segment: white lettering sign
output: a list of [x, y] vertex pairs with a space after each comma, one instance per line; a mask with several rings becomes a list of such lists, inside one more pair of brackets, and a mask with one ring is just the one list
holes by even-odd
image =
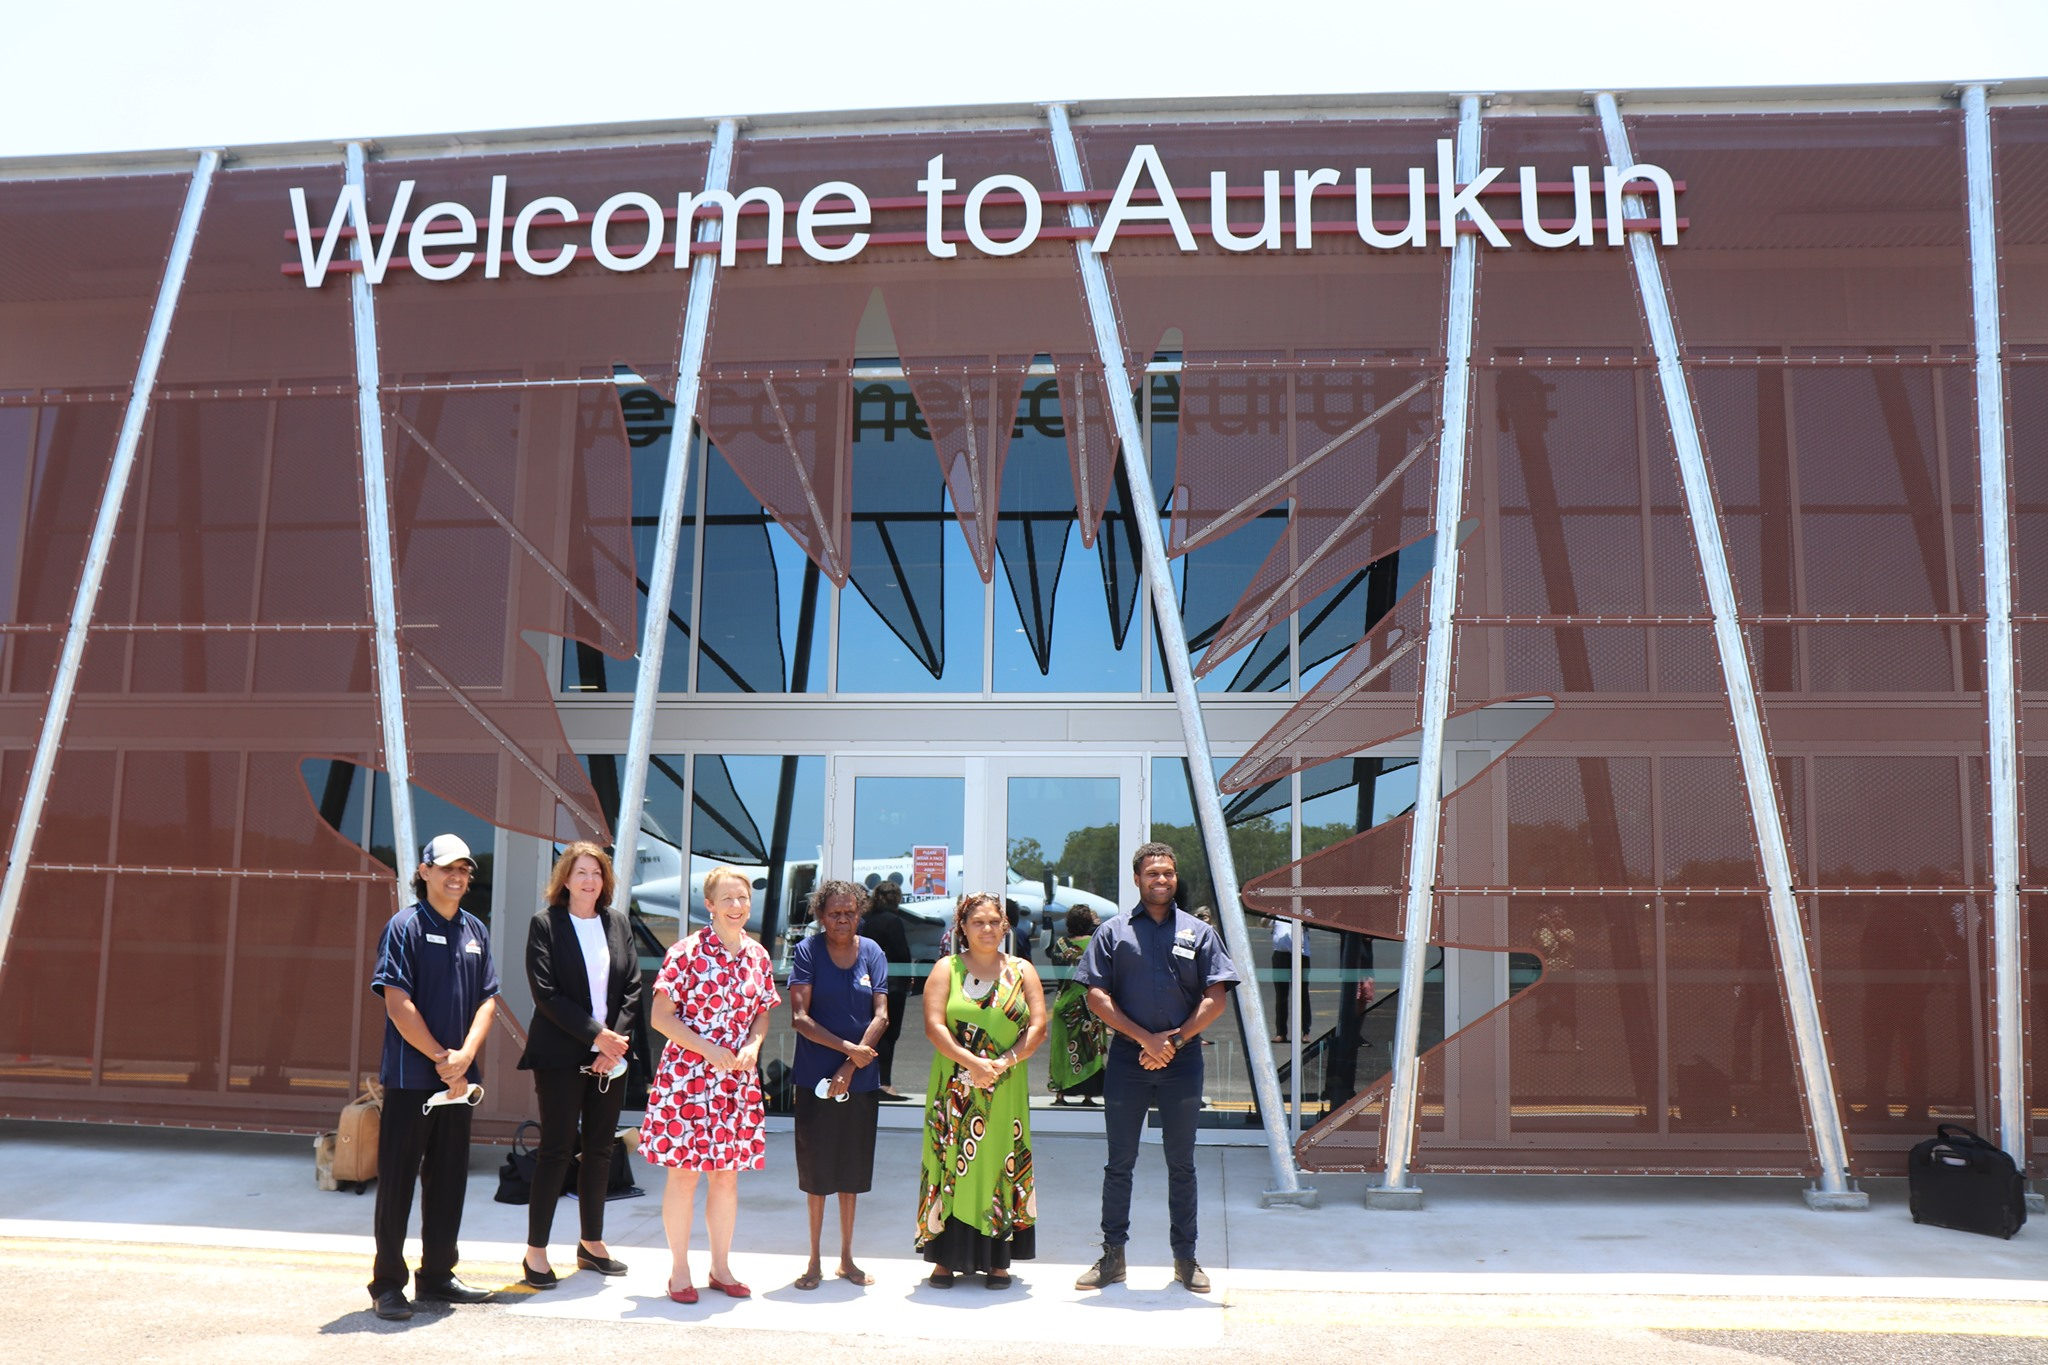
[[[587, 255], [608, 271], [630, 273], [647, 267], [666, 251], [677, 269], [686, 268], [695, 250], [717, 250], [721, 266], [734, 266], [743, 250], [774, 267], [783, 261], [789, 207], [782, 191], [769, 186], [679, 193], [672, 215], [654, 195], [632, 189], [614, 193], [585, 220], [571, 200], [541, 193], [511, 212], [507, 176], [496, 175], [482, 221], [468, 205], [436, 202], [408, 218], [416, 181], [400, 181], [386, 216], [373, 224], [360, 187], [344, 187], [320, 229], [302, 187], [289, 190], [298, 261], [283, 268], [317, 289], [333, 271], [360, 269], [371, 284], [381, 284], [403, 236], [405, 268], [422, 280], [454, 280], [479, 265], [486, 280], [503, 277], [506, 261], [527, 276], [555, 275]], [[1684, 187], [1659, 165], [1601, 166], [1601, 218], [1594, 217], [1593, 167], [1569, 167], [1570, 183], [1539, 181], [1535, 167], [1522, 166], [1509, 182], [1502, 167], [1485, 167], [1468, 182], [1455, 179], [1453, 141], [1436, 140], [1433, 182], [1426, 166], [1409, 168], [1405, 191], [1375, 187], [1371, 169], [1352, 171], [1352, 222], [1315, 221], [1316, 196], [1343, 199], [1343, 173], [1331, 167], [1262, 170], [1253, 186], [1212, 170], [1207, 185], [1208, 215], [1201, 232], [1227, 252], [1244, 254], [1313, 250], [1316, 233], [1345, 233], [1381, 250], [1428, 248], [1449, 248], [1461, 234], [1476, 234], [1494, 249], [1622, 246], [1627, 229], [1656, 230], [1663, 245], [1674, 245], [1683, 226], [1676, 199]], [[1044, 230], [1043, 192], [1027, 178], [1008, 173], [982, 177], [962, 198], [941, 154], [930, 158], [914, 187], [923, 200], [923, 249], [936, 259], [957, 259], [963, 241], [982, 257], [1018, 256], [1038, 243]], [[1201, 245], [1182, 203], [1202, 192], [1175, 187], [1154, 144], [1134, 146], [1112, 192], [1087, 196], [1103, 210], [1087, 242], [1094, 253], [1108, 253], [1121, 235], [1171, 236], [1179, 252], [1197, 252]], [[875, 208], [863, 186], [832, 179], [809, 189], [796, 206], [794, 244], [811, 260], [832, 264], [858, 259], [873, 239]], [[1646, 188], [1654, 193], [1654, 218], [1625, 222], [1629, 197]], [[1383, 225], [1373, 212], [1380, 199], [1403, 199], [1406, 221]], [[1021, 211], [1021, 224], [991, 231], [985, 219], [991, 209]], [[1542, 201], [1570, 198], [1571, 218], [1542, 218]], [[352, 231], [361, 255], [336, 256], [339, 242]], [[1234, 203], [1255, 198], [1258, 214], [1232, 216]], [[693, 246], [693, 227], [701, 221], [705, 240]]]

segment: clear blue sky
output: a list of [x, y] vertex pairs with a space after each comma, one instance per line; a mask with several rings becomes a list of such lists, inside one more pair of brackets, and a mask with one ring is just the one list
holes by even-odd
[[477, 7], [258, 4], [251, 0], [106, 0], [106, 4], [17, 6], [7, 19], [8, 75], [0, 84], [0, 156], [363, 137], [757, 113], [1062, 99], [1296, 93], [1816, 84], [2048, 75], [2048, 3], [2043, 0], [1720, 0], [1708, 5], [1468, 0], [1454, 6], [1297, 0], [1291, 4], [1178, 0], [1025, 6], [784, 0], [780, 4], [649, 6], [503, 0]]

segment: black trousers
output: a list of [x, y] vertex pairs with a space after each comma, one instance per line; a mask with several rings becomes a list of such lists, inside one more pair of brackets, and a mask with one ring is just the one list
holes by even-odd
[[422, 1198], [420, 1283], [434, 1284], [452, 1277], [459, 1257], [457, 1243], [467, 1189], [472, 1111], [469, 1105], [446, 1105], [424, 1114], [421, 1106], [444, 1087], [429, 1089], [386, 1089], [380, 1118], [377, 1191], [374, 1217], [375, 1261], [369, 1291], [373, 1297], [406, 1286], [408, 1277], [404, 1248], [416, 1180]]
[[539, 1109], [541, 1132], [529, 1204], [528, 1246], [547, 1246], [568, 1167], [580, 1155], [577, 1194], [580, 1206], [580, 1234], [584, 1241], [601, 1242], [612, 1149], [626, 1088], [623, 1074], [601, 1090], [597, 1079], [578, 1068], [535, 1068], [532, 1072]]
[[[1292, 1036], [1287, 1023], [1292, 989], [1292, 953], [1274, 952], [1270, 957], [1275, 974], [1273, 1019], [1276, 1032], [1282, 1036]], [[1298, 1027], [1302, 1037], [1306, 1040], [1311, 1016], [1310, 999], [1305, 980]], [[1311, 964], [1305, 956], [1302, 964], [1305, 977]]]
[[909, 979], [892, 976], [887, 992], [889, 1019], [884, 1032], [877, 1044], [877, 1063], [879, 1067], [879, 1081], [882, 1086], [893, 1088], [893, 1064], [895, 1051], [902, 1031], [909, 993]]

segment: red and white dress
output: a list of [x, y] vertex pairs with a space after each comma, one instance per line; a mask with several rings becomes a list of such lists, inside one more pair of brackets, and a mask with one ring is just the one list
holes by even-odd
[[[718, 1072], [704, 1056], [668, 1041], [653, 1080], [641, 1129], [640, 1156], [656, 1165], [702, 1171], [759, 1170], [765, 1167], [764, 1099], [758, 1070]], [[653, 985], [674, 1000], [681, 1022], [707, 1041], [737, 1052], [757, 1018], [781, 1003], [766, 950], [749, 938], [737, 952], [729, 951], [709, 927], [679, 940], [669, 951]]]

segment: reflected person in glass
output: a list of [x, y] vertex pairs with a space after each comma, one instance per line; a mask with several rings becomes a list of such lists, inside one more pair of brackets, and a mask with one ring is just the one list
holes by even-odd
[[989, 1290], [1011, 1286], [1010, 1264], [1035, 1257], [1036, 1198], [1031, 1156], [1026, 1061], [1046, 1036], [1047, 1022], [1041, 983], [1034, 966], [1001, 950], [1009, 926], [1000, 898], [976, 893], [961, 901], [952, 932], [958, 951], [936, 963], [924, 991], [925, 1033], [935, 1048], [928, 1088], [916, 1245], [932, 1268], [927, 1282], [935, 1288], [951, 1288], [957, 1273], [983, 1272]]
[[623, 1104], [630, 1039], [643, 1007], [643, 981], [638, 952], [624, 911], [612, 904], [617, 885], [613, 866], [602, 846], [579, 840], [566, 846], [550, 874], [543, 907], [533, 916], [527, 933], [526, 968], [534, 1006], [527, 1046], [518, 1066], [532, 1073], [541, 1127], [538, 1155], [529, 1198], [528, 1241], [523, 1264], [523, 1281], [537, 1289], [553, 1289], [559, 1281], [546, 1253], [553, 1219], [570, 1163], [577, 1160], [580, 1237], [576, 1253], [577, 1266], [608, 1276], [624, 1275], [626, 1266], [610, 1256], [604, 1241], [605, 1206], [617, 1124]]
[[788, 983], [797, 1040], [793, 1060], [795, 1158], [799, 1185], [808, 1199], [810, 1262], [794, 1283], [797, 1290], [817, 1290], [822, 1278], [820, 1246], [827, 1196], [837, 1195], [841, 1254], [835, 1276], [862, 1287], [874, 1282], [851, 1258], [857, 1196], [871, 1189], [878, 1120], [877, 1042], [888, 1023], [887, 962], [879, 946], [855, 932], [866, 896], [850, 882], [834, 879], [821, 885], [810, 898], [810, 915], [821, 931], [803, 940], [792, 953]]
[[649, 997], [649, 1023], [668, 1040], [648, 1096], [639, 1149], [644, 1159], [668, 1169], [661, 1213], [673, 1260], [667, 1291], [672, 1302], [697, 1303], [688, 1257], [698, 1175], [707, 1172], [706, 1222], [711, 1253], [709, 1287], [736, 1299], [750, 1297], [752, 1290], [734, 1276], [728, 1261], [737, 1215], [737, 1172], [765, 1168], [764, 1101], [758, 1062], [771, 1011], [780, 1001], [766, 950], [747, 935], [752, 895], [751, 881], [737, 869], [721, 865], [704, 875], [702, 895], [711, 924], [679, 940], [669, 951]]
[[[1082, 1105], [1092, 1107], [1102, 1092], [1102, 1071], [1107, 1038], [1106, 1026], [1087, 1007], [1087, 987], [1069, 976], [1060, 989], [1050, 1009], [1050, 1037], [1049, 1078], [1055, 1105], [1065, 1105], [1070, 1096], [1077, 1097]], [[1095, 912], [1087, 906], [1074, 906], [1066, 912], [1064, 936], [1051, 940], [1047, 952], [1053, 966], [1071, 971], [1080, 960], [1099, 924]]]
[[901, 887], [896, 881], [883, 879], [873, 886], [868, 909], [861, 922], [861, 935], [879, 945], [889, 965], [887, 996], [888, 1022], [878, 1044], [879, 1097], [885, 1101], [900, 1101], [907, 1098], [893, 1086], [894, 1055], [908, 1010], [907, 1003], [914, 963], [901, 902]]

